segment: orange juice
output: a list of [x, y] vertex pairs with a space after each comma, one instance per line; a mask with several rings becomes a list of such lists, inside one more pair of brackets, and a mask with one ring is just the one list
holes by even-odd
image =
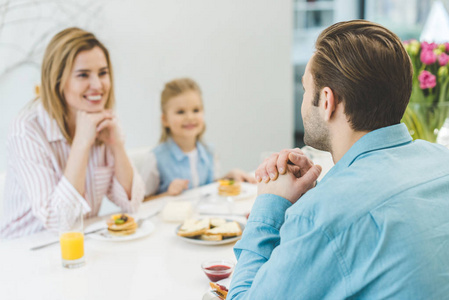
[[82, 258], [84, 255], [84, 236], [82, 232], [67, 232], [60, 235], [60, 241], [62, 257], [65, 260], [76, 260]]

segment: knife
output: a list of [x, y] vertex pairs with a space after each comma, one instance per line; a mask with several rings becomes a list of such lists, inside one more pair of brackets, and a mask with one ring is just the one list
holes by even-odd
[[232, 213], [214, 212], [200, 212], [199, 215], [203, 215], [220, 216], [232, 216], [245, 217], [249, 214], [247, 213]]
[[[35, 250], [41, 249], [46, 247], [52, 245], [59, 243], [59, 240], [57, 240], [55, 241], [41, 245], [30, 248], [30, 250], [34, 251]], [[107, 227], [102, 227], [100, 228], [86, 232], [85, 231], [84, 236], [100, 231], [107, 229]]]

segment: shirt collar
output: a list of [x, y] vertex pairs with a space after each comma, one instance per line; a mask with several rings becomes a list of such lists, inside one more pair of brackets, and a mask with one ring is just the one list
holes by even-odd
[[207, 163], [209, 162], [209, 157], [207, 153], [209, 152], [206, 149], [206, 148], [201, 142], [197, 141], [196, 146], [198, 150], [198, 155], [201, 160]]
[[[167, 144], [169, 147], [170, 151], [177, 161], [180, 161], [187, 157], [187, 156], [174, 141], [171, 137], [167, 140]], [[198, 153], [198, 158], [202, 160], [207, 162], [208, 160], [207, 151], [203, 145], [199, 142], [197, 140], [196, 145], [196, 146]]]
[[38, 121], [43, 129], [47, 139], [49, 142], [53, 142], [61, 140], [65, 140], [65, 139], [55, 119], [51, 118], [40, 102], [39, 102], [37, 106], [37, 113]]
[[365, 135], [356, 142], [345, 154], [337, 164], [343, 166], [348, 167], [361, 155], [365, 153], [382, 149], [394, 147], [403, 144], [410, 143], [412, 139], [405, 124], [399, 124], [381, 128], [370, 132]]

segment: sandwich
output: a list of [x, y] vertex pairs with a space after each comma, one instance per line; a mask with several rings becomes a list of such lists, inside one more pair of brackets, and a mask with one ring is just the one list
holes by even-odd
[[242, 235], [242, 230], [240, 226], [237, 222], [233, 221], [229, 222], [227, 222], [223, 224], [208, 230], [205, 233], [205, 235], [220, 235], [223, 237], [231, 237], [238, 236]]
[[184, 223], [180, 228], [177, 233], [179, 236], [188, 237], [192, 237], [204, 234], [206, 231], [210, 229], [210, 222], [209, 218], [206, 218], [201, 220], [191, 219], [187, 219]]
[[223, 236], [221, 235], [210, 235], [202, 234], [200, 237], [201, 240], [210, 241], [219, 241], [223, 240]]
[[228, 291], [228, 290], [225, 286], [212, 282], [210, 282], [210, 286], [214, 292], [218, 294], [218, 296], [222, 299], [226, 299]]
[[210, 218], [210, 224], [211, 228], [219, 226], [225, 224], [227, 221], [225, 219], [221, 218]]
[[209, 241], [220, 241], [226, 238], [238, 236], [242, 235], [242, 230], [238, 222], [232, 221], [228, 221], [222, 218], [206, 218], [201, 220], [193, 219], [187, 219], [178, 230], [177, 235], [184, 237], [193, 238], [198, 238], [202, 240]]

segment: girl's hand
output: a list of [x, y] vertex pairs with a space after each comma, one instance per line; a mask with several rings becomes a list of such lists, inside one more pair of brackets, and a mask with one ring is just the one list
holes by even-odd
[[243, 171], [238, 169], [235, 169], [231, 171], [224, 177], [227, 178], [232, 179], [236, 181], [242, 182], [246, 182], [254, 184], [257, 183], [256, 178], [247, 173]]
[[98, 141], [99, 140], [112, 147], [122, 145], [124, 140], [122, 132], [115, 114], [112, 111], [108, 110], [106, 112], [112, 117], [106, 118], [101, 121], [96, 128]]
[[96, 113], [90, 113], [83, 111], [77, 111], [75, 136], [74, 134], [73, 143], [75, 145], [79, 145], [86, 148], [90, 148], [94, 143], [97, 137], [97, 128], [99, 124], [105, 120], [112, 119], [112, 114], [108, 111], [104, 111]]
[[179, 195], [183, 190], [187, 190], [188, 188], [189, 180], [179, 179], [174, 179], [170, 184], [168, 188], [167, 193], [172, 196]]

